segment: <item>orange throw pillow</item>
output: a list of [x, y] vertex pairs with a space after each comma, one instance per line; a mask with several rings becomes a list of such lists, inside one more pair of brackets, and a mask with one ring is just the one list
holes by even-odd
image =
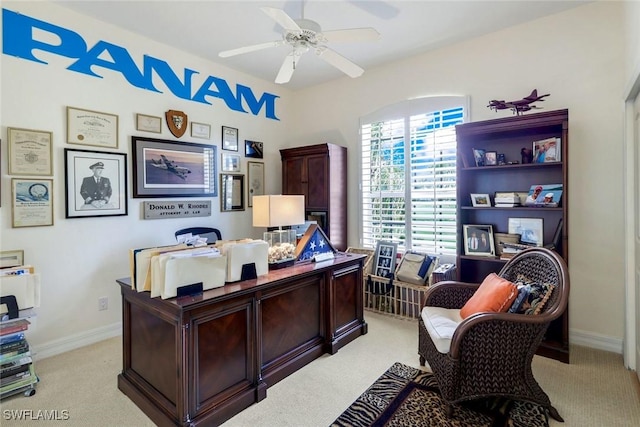
[[511, 282], [498, 276], [497, 274], [492, 273], [487, 276], [474, 294], [461, 309], [460, 314], [463, 319], [480, 312], [506, 312], [512, 304], [518, 294], [517, 286]]

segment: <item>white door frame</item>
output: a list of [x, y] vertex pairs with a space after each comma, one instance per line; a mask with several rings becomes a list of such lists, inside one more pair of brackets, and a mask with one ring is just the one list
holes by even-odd
[[640, 215], [640, 201], [637, 177], [640, 171], [636, 162], [640, 155], [640, 148], [637, 144], [640, 138], [636, 133], [640, 132], [636, 116], [639, 112], [635, 109], [636, 99], [640, 94], [640, 67], [633, 73], [634, 77], [629, 85], [625, 99], [625, 162], [624, 166], [625, 170], [625, 234], [626, 238], [625, 245], [625, 334], [623, 354], [625, 367], [635, 371], [640, 375], [640, 343], [637, 338], [639, 325], [640, 311], [637, 301], [640, 297], [640, 286], [637, 282], [636, 270], [640, 268], [637, 264], [636, 241], [639, 232], [636, 218]]

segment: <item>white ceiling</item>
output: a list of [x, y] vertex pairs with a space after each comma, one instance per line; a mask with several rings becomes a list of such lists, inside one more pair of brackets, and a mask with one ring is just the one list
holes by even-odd
[[[366, 70], [427, 51], [582, 5], [587, 1], [565, 0], [456, 1], [336, 0], [234, 1], [209, 0], [205, 1], [112, 1], [81, 1], [53, 0], [58, 4], [155, 40], [265, 80], [273, 81], [285, 57], [291, 51], [285, 45], [228, 58], [218, 58], [219, 51], [281, 39], [282, 29], [258, 8], [265, 6], [283, 9], [294, 19], [300, 19], [304, 3], [304, 17], [315, 21], [325, 30], [365, 27], [374, 27], [381, 35], [380, 40], [373, 42], [329, 44], [331, 48]], [[302, 57], [290, 82], [285, 84], [288, 89], [297, 90], [338, 78], [349, 78], [310, 52]], [[108, 42], [108, 33], [102, 37]]]

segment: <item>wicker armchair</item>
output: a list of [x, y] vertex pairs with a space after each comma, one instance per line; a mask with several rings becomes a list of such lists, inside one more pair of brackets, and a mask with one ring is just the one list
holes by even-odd
[[[520, 273], [532, 281], [555, 284], [555, 288], [539, 315], [485, 312], [472, 315], [462, 321], [455, 327], [448, 352], [444, 353], [438, 350], [425, 326], [424, 317], [419, 320], [419, 353], [421, 367], [427, 361], [438, 382], [443, 398], [448, 402], [448, 416], [453, 415], [453, 404], [464, 401], [493, 396], [500, 396], [537, 403], [544, 407], [555, 420], [563, 421], [547, 395], [534, 378], [531, 367], [532, 359], [551, 321], [559, 317], [567, 307], [569, 288], [568, 269], [563, 259], [556, 253], [544, 248], [532, 248], [515, 255], [497, 275], [514, 282]], [[480, 285], [450, 281], [436, 283], [427, 292], [423, 310], [428, 310], [428, 306], [460, 309]]]

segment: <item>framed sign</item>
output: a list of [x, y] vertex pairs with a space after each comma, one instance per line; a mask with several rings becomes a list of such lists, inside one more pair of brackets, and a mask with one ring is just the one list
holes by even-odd
[[260, 162], [249, 161], [248, 163], [248, 206], [250, 207], [254, 206], [252, 200], [254, 196], [264, 195], [264, 163]]
[[217, 197], [216, 175], [216, 146], [132, 136], [133, 173], [133, 198], [162, 197]]
[[24, 250], [14, 250], [10, 251], [0, 251], [0, 268], [4, 268], [13, 267], [17, 266], [24, 265]]
[[65, 182], [66, 204], [66, 218], [110, 216], [118, 216], [127, 215], [127, 170], [126, 153], [114, 153], [83, 150], [65, 149]]
[[74, 144], [104, 147], [105, 148], [118, 148], [118, 115], [72, 107], [67, 107], [67, 143]]
[[53, 156], [52, 139], [52, 132], [46, 131], [12, 128], [7, 128], [8, 140], [8, 153], [9, 175], [42, 175], [49, 176], [53, 175], [53, 167], [52, 160]]
[[22, 227], [49, 226], [53, 225], [53, 196], [52, 191], [53, 179], [22, 179], [12, 178], [12, 227], [17, 228]]
[[151, 116], [142, 114], [136, 114], [136, 130], [155, 133], [161, 133], [162, 125], [162, 117]]
[[222, 150], [238, 151], [238, 130], [239, 129], [225, 126], [222, 126]]
[[241, 211], [245, 209], [244, 204], [244, 175], [238, 174], [221, 174], [220, 179], [221, 197], [220, 195], [221, 210], [222, 212], [231, 211]]

